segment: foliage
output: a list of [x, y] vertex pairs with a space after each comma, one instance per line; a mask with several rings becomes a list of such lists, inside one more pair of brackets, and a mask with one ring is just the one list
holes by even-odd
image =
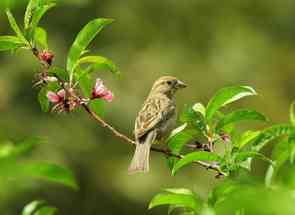
[[[154, 197], [149, 204], [149, 209], [164, 205], [169, 205], [168, 214], [178, 210], [184, 215], [198, 215], [233, 214], [237, 215], [252, 214], [294, 214], [294, 184], [292, 167], [295, 157], [295, 125], [294, 102], [290, 108], [290, 123], [273, 125], [257, 130], [245, 130], [240, 128], [238, 124], [245, 121], [254, 121], [269, 122], [266, 116], [252, 109], [240, 109], [228, 112], [224, 107], [243, 98], [257, 95], [256, 91], [250, 86], [231, 86], [220, 89], [209, 101], [207, 105], [199, 103], [185, 106], [180, 118], [182, 125], [175, 129], [167, 141], [170, 151], [160, 151], [168, 155], [168, 163], [173, 176], [186, 167], [197, 164], [215, 171], [217, 176], [226, 178], [213, 189], [207, 199], [203, 199], [196, 193], [186, 188], [169, 188]], [[6, 13], [10, 25], [15, 35], [0, 36], [0, 51], [10, 51], [14, 52], [20, 49], [30, 50], [42, 65], [42, 70], [38, 72], [36, 86], [40, 86], [38, 100], [43, 111], [70, 112], [81, 106], [104, 126], [110, 129], [118, 136], [126, 140], [125, 136], [120, 134], [96, 115], [102, 113], [101, 100], [111, 101], [113, 97], [112, 92], [106, 88], [101, 79], [93, 79], [91, 74], [101, 69], [109, 70], [114, 74], [120, 73], [116, 65], [108, 58], [96, 55], [86, 55], [90, 51], [86, 49], [97, 35], [108, 25], [112, 23], [113, 19], [97, 18], [87, 23], [77, 35], [69, 50], [65, 68], [52, 66], [54, 55], [49, 49], [47, 31], [39, 25], [40, 21], [49, 10], [56, 6], [55, 0], [30, 0], [28, 4], [24, 15], [23, 28], [19, 26], [11, 11], [7, 8]], [[42, 179], [76, 189], [78, 186], [72, 173], [67, 169], [58, 165], [42, 162], [27, 162], [21, 158], [42, 142], [39, 138], [30, 138], [20, 143], [14, 144], [9, 142], [0, 145], [0, 178], [7, 181], [15, 179], [21, 180]], [[58, 209], [49, 206], [43, 201], [33, 201], [23, 208], [22, 215], [54, 215]], [[253, 178], [251, 168], [254, 159], [263, 160], [268, 167], [262, 182]], [[263, 153], [262, 149], [270, 143], [275, 143], [271, 157]], [[186, 146], [190, 146], [193, 151], [188, 151]], [[217, 146], [224, 150], [217, 151]]]
[[[180, 118], [185, 124], [175, 130], [172, 137], [168, 140], [169, 146], [174, 153], [183, 154], [184, 146], [189, 142], [203, 143], [201, 149], [209, 150], [205, 146], [211, 144], [216, 147], [217, 144], [222, 144], [224, 148], [224, 153], [218, 154], [212, 151], [204, 151], [190, 152], [185, 155], [179, 160], [174, 162], [172, 168], [172, 176], [185, 166], [200, 161], [207, 161], [220, 167], [220, 171], [226, 178], [222, 183], [214, 188], [206, 201], [201, 199], [197, 194], [185, 189], [185, 193], [171, 193], [166, 191], [155, 196], [150, 203], [150, 208], [162, 205], [169, 205], [168, 214], [173, 209], [178, 208], [181, 214], [213, 215], [220, 214], [294, 214], [295, 210], [293, 203], [292, 189], [285, 189], [286, 182], [282, 181], [282, 177], [278, 177], [278, 173], [285, 167], [283, 164], [288, 163], [292, 164], [294, 160], [294, 136], [295, 132], [294, 121], [294, 109], [292, 104], [290, 110], [290, 124], [284, 124], [274, 125], [264, 129], [255, 131], [251, 130], [242, 131], [237, 126], [238, 123], [246, 120], [258, 120], [263, 122], [267, 122], [267, 118], [260, 113], [253, 110], [235, 110], [229, 113], [224, 113], [220, 108], [247, 95], [256, 95], [255, 91], [250, 87], [229, 87], [221, 89], [210, 101], [206, 108], [199, 103], [185, 108]], [[252, 178], [251, 173], [251, 164], [255, 158], [265, 161], [269, 166], [265, 176], [265, 183], [260, 182]], [[266, 145], [277, 140], [270, 159], [260, 152]], [[196, 135], [187, 135], [188, 130], [195, 130]], [[176, 187], [171, 190], [178, 190]], [[178, 138], [183, 136], [187, 138]], [[247, 174], [240, 174], [244, 172]]]

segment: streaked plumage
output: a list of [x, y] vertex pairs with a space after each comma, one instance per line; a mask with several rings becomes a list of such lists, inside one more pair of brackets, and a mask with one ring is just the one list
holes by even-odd
[[165, 76], [158, 79], [154, 84], [145, 102], [136, 119], [135, 123], [135, 127], [134, 131], [136, 143], [136, 148], [134, 156], [128, 170], [130, 174], [138, 172], [149, 172], [149, 159], [150, 147], [156, 140], [161, 141], [168, 135], [173, 128], [175, 124], [176, 120], [176, 107], [175, 100], [174, 96], [177, 89], [185, 87], [185, 84], [174, 77], [169, 76]]

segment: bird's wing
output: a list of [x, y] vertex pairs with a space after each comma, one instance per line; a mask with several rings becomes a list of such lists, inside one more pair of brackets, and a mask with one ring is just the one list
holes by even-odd
[[152, 97], [147, 99], [138, 115], [136, 119], [134, 132], [136, 137], [136, 139], [138, 139], [143, 136], [150, 130], [156, 127], [163, 121], [165, 121], [175, 110], [175, 106], [170, 104], [172, 104], [172, 101], [165, 96], [158, 96], [156, 97]]

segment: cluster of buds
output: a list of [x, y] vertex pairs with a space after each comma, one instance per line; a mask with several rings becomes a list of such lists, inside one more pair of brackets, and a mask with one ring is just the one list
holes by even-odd
[[62, 112], [68, 112], [72, 111], [79, 106], [86, 103], [91, 99], [91, 100], [96, 99], [102, 99], [107, 101], [110, 102], [113, 100], [113, 93], [105, 87], [101, 79], [97, 79], [95, 85], [92, 90], [92, 95], [90, 99], [88, 99], [82, 98], [78, 96], [73, 88], [67, 88], [67, 86], [63, 89], [60, 90], [56, 92], [50, 91], [47, 92], [47, 97], [50, 102], [54, 105], [51, 111]]
[[59, 112], [68, 112], [72, 111], [77, 107], [82, 104], [82, 100], [78, 97], [76, 95], [73, 89], [62, 89], [57, 92], [49, 91], [47, 93], [47, 97], [50, 102], [54, 105], [51, 111]]

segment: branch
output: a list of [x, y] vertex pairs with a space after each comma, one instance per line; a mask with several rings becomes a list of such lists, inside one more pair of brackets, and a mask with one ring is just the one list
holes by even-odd
[[[119, 138], [125, 142], [129, 144], [134, 146], [136, 145], [135, 141], [131, 139], [117, 130], [101, 118], [93, 111], [90, 108], [85, 102], [80, 103], [87, 113], [96, 121], [105, 128], [106, 128], [111, 131], [113, 135]], [[211, 164], [206, 162], [200, 161], [196, 161], [192, 163], [194, 163], [199, 165], [207, 169], [213, 170], [218, 173], [216, 177], [222, 176], [226, 175], [220, 169], [219, 165], [215, 164]], [[51, 66], [51, 63], [53, 56], [52, 54], [50, 61], [47, 62], [39, 56], [40, 54], [39, 50], [35, 48], [32, 48], [32, 52], [33, 54], [38, 60], [47, 72]], [[185, 156], [182, 155], [178, 155], [174, 154], [170, 151], [165, 149], [160, 149], [153, 147], [151, 147], [151, 151], [152, 151], [164, 154], [168, 157], [174, 157], [180, 159], [181, 159]], [[60, 83], [63, 88], [65, 87], [64, 81], [58, 78], [59, 83]]]
[[[116, 129], [109, 124], [107, 123], [94, 112], [93, 112], [87, 104], [82, 104], [82, 107], [89, 113], [92, 118], [104, 127], [110, 130], [114, 135], [115, 136], [123, 140], [127, 143], [135, 146], [136, 142], [125, 135], [116, 130]], [[196, 161], [192, 163], [194, 163], [199, 165], [207, 169], [213, 170], [219, 174], [215, 177], [224, 176], [225, 174], [220, 169], [219, 165], [215, 164], [211, 164], [206, 162], [200, 161]], [[165, 149], [161, 149], [153, 147], [151, 147], [151, 151], [152, 151], [164, 154], [168, 157], [175, 157], [179, 159], [181, 159], [185, 156], [181, 155], [178, 155], [174, 154], [170, 151]]]

